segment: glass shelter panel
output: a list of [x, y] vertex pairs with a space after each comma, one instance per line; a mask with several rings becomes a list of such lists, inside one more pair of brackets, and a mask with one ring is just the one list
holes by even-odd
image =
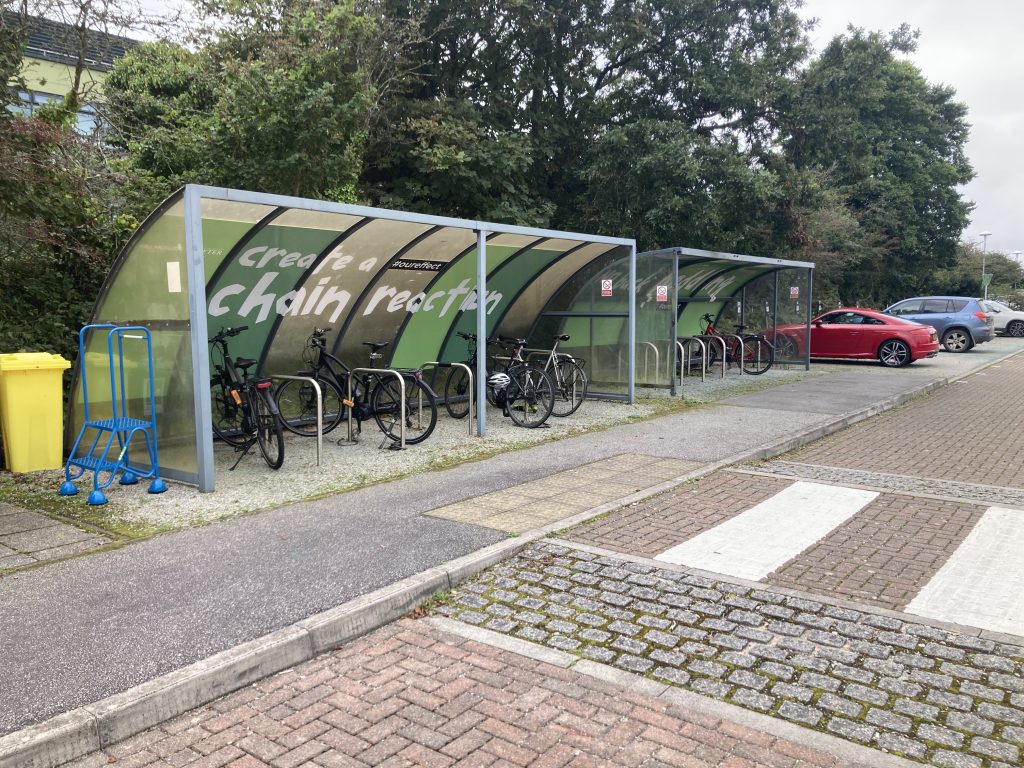
[[637, 264], [636, 297], [636, 385], [669, 386], [672, 380], [675, 349], [673, 294], [672, 285], [674, 278], [674, 257], [647, 258]]
[[[184, 205], [180, 201], [149, 222], [126, 252], [118, 267], [118, 279], [109, 285], [95, 308], [92, 322], [144, 326], [150, 330], [152, 341], [154, 392], [159, 457], [162, 475], [194, 482], [197, 476], [196, 442], [189, 314], [189, 289], [184, 241]], [[84, 420], [83, 377], [87, 381], [90, 415], [93, 420], [111, 416], [111, 394], [107, 332], [99, 331], [89, 336], [82, 373], [72, 398], [69, 426], [76, 435]], [[140, 343], [125, 347], [124, 369], [128, 416], [149, 419], [148, 387], [148, 368], [144, 345]], [[141, 448], [132, 459], [137, 462], [145, 453]]]

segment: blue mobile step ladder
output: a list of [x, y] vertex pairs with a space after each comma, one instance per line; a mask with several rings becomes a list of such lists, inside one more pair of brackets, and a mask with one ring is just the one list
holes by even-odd
[[[147, 328], [139, 326], [119, 326], [111, 324], [84, 325], [79, 334], [79, 361], [84, 407], [84, 421], [65, 466], [65, 479], [58, 493], [64, 497], [79, 493], [74, 482], [89, 470], [93, 472], [93, 489], [86, 502], [91, 505], [105, 504], [107, 499], [102, 490], [111, 484], [119, 472], [121, 485], [135, 484], [140, 479], [151, 478], [148, 493], [163, 493], [167, 486], [159, 476], [156, 434], [156, 420], [151, 336]], [[107, 337], [111, 418], [91, 419], [88, 391], [88, 378], [85, 364], [86, 340], [88, 332], [110, 328]], [[149, 419], [129, 417], [125, 377], [125, 339], [131, 342], [141, 341], [145, 342], [148, 384]], [[142, 437], [149, 460], [149, 468], [131, 464], [128, 447], [138, 434]], [[83, 440], [90, 431], [95, 431], [89, 450], [78, 456]], [[109, 455], [115, 447], [117, 451], [115, 459]]]

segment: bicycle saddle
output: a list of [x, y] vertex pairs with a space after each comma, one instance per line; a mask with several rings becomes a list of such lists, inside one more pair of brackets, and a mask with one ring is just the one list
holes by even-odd
[[244, 371], [258, 362], [254, 359], [242, 358], [236, 358], [234, 362], [236, 367]]
[[376, 353], [381, 349], [389, 345], [391, 343], [389, 341], [381, 342], [363, 341], [363, 345], [370, 347], [371, 353]]
[[568, 341], [570, 340], [570, 336], [566, 334], [562, 334], [555, 337], [555, 340], [560, 341]]

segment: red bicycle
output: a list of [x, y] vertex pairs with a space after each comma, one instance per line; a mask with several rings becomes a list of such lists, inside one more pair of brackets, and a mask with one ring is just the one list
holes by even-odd
[[[744, 325], [738, 325], [734, 334], [725, 334], [714, 328], [714, 319], [711, 314], [704, 314], [703, 319], [706, 325], [703, 335], [720, 337], [725, 343], [725, 364], [741, 363], [743, 372], [750, 375], [760, 375], [769, 370], [774, 362], [774, 346], [761, 334], [744, 334]], [[708, 344], [708, 365], [714, 364], [721, 353], [720, 346], [715, 344]]]

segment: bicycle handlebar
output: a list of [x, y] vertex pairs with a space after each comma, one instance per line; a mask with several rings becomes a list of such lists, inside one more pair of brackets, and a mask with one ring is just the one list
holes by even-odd
[[240, 326], [238, 327], [226, 327], [222, 329], [210, 339], [210, 343], [221, 342], [227, 338], [237, 336], [243, 331], [248, 330], [248, 326]]
[[702, 318], [705, 322], [709, 324], [713, 324], [714, 319], [710, 313], [705, 313]]

